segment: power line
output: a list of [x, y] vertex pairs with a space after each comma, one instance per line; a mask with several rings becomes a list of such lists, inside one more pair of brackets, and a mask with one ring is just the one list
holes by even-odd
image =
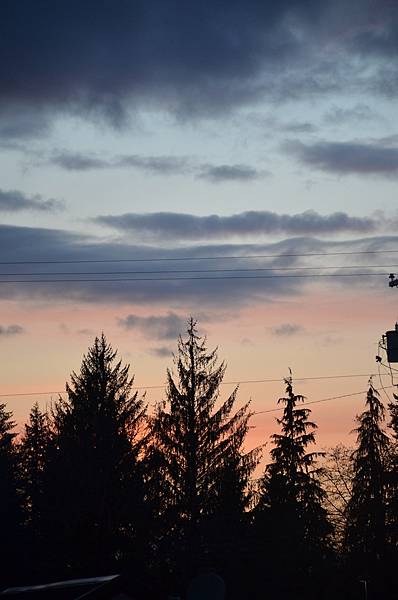
[[[343, 399], [366, 394], [368, 390], [364, 390], [352, 393], [329, 397], [311, 401], [305, 402], [299, 406], [303, 407], [315, 404], [324, 403], [339, 399]], [[283, 407], [279, 407], [260, 411], [253, 411], [252, 415], [254, 416], [257, 415], [283, 411]], [[383, 388], [383, 390], [393, 388], [397, 386], [391, 385]], [[382, 388], [375, 388], [375, 391], [379, 392]], [[51, 392], [54, 393], [66, 393], [64, 392]], [[0, 395], [1, 398], [8, 395]], [[29, 394], [29, 395], [34, 395], [38, 393]], [[279, 379], [275, 381], [283, 381]], [[140, 389], [139, 387], [134, 389]], [[154, 387], [159, 387], [157, 386], [151, 386]], [[244, 381], [240, 383], [245, 383]], [[150, 389], [149, 387], [145, 389]], [[298, 381], [298, 379], [295, 380]]]
[[[343, 395], [330, 397], [312, 401], [306, 402], [300, 405], [301, 407], [304, 406], [332, 401], [333, 400], [356, 396], [361, 395], [365, 395], [368, 390], [357, 392]], [[277, 407], [279, 408], [270, 409], [262, 411], [256, 411], [251, 414], [255, 415], [269, 413], [283, 410], [283, 407]], [[389, 389], [397, 386], [387, 386], [382, 389]], [[376, 392], [381, 391], [381, 388], [375, 389]]]
[[75, 275], [124, 275], [157, 274], [179, 274], [204, 273], [245, 272], [291, 271], [316, 270], [362, 269], [387, 268], [398, 268], [398, 263], [391, 265], [355, 265], [329, 266], [295, 267], [270, 267], [244, 268], [204, 269], [173, 270], [129, 271], [88, 271], [38, 272], [18, 272], [0, 273], [0, 276], [61, 276], [66, 275], [70, 276]]
[[[369, 378], [377, 374], [341, 374], [325, 376], [294, 377], [294, 382], [342, 379], [366, 377]], [[284, 378], [273, 378], [269, 379], [240, 380], [221, 382], [221, 385], [240, 385], [266, 383], [274, 383], [283, 382]], [[56, 394], [65, 394], [65, 391], [45, 391], [41, 392], [28, 392], [24, 393], [22, 392], [16, 393], [0, 394], [0, 398], [12, 397], [45, 396]], [[134, 390], [139, 391], [158, 389], [164, 389], [167, 385], [140, 386], [131, 388]], [[387, 372], [386, 374], [381, 374], [387, 376]]]
[[259, 280], [264, 279], [308, 278], [343, 277], [366, 277], [373, 276], [384, 277], [388, 275], [387, 271], [383, 273], [365, 272], [363, 273], [345, 273], [301, 274], [271, 275], [252, 275], [243, 276], [235, 275], [220, 277], [202, 276], [198, 277], [194, 276], [182, 277], [158, 277], [144, 278], [140, 277], [130, 278], [98, 278], [86, 279], [82, 278], [74, 279], [17, 279], [1, 280], [0, 283], [68, 283], [92, 283], [105, 282], [109, 283], [155, 281], [190, 281], [194, 280], [198, 281], [211, 280], [217, 281], [228, 280], [255, 279]]
[[240, 260], [266, 258], [303, 257], [326, 256], [337, 256], [381, 254], [394, 253], [398, 253], [398, 250], [379, 250], [357, 251], [335, 252], [303, 253], [264, 254], [248, 255], [205, 256], [192, 257], [164, 257], [142, 258], [112, 259], [81, 259], [59, 260], [32, 260], [10, 261], [0, 261], [0, 265], [46, 264], [81, 264], [96, 263], [100, 264], [109, 263], [138, 262], [152, 262], [175, 261], [227, 260]]

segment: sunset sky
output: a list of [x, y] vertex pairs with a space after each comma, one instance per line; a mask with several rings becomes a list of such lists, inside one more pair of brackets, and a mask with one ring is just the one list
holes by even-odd
[[[398, 155], [397, 96], [398, 88], [398, 4], [391, 0], [237, 0], [206, 2], [155, 0], [2, 0], [0, 8], [0, 304], [0, 393], [19, 423], [23, 423], [35, 398], [44, 407], [62, 391], [71, 371], [79, 369], [82, 355], [102, 330], [132, 369], [137, 387], [163, 386], [178, 336], [190, 315], [198, 319], [199, 329], [227, 363], [226, 383], [283, 378], [291, 367], [295, 379], [358, 374], [350, 378], [297, 381], [296, 390], [311, 401], [365, 391], [369, 374], [378, 372], [375, 357], [381, 336], [398, 320], [398, 290], [388, 288], [388, 273], [398, 271], [397, 198]], [[349, 433], [365, 399], [361, 394], [312, 405], [320, 446], [355, 442]], [[253, 411], [273, 410], [284, 389], [282, 382], [242, 383], [238, 397], [241, 404], [251, 397]], [[265, 442], [275, 429], [275, 412], [254, 415], [249, 445]], [[161, 387], [147, 390], [149, 405], [164, 396]], [[384, 386], [392, 385], [382, 368]], [[12, 395], [48, 391], [38, 396]], [[222, 387], [223, 395], [234, 388], [229, 384]], [[127, 278], [138, 281], [102, 281]]]

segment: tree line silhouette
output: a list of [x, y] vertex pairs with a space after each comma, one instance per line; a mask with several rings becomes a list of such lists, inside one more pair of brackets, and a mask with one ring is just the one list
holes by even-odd
[[237, 407], [237, 387], [223, 403], [218, 397], [226, 366], [199, 335], [196, 322], [190, 318], [185, 336], [179, 338], [173, 370], [168, 370], [165, 397], [150, 415], [143, 395], [133, 389], [134, 380], [102, 333], [82, 359], [80, 373], [71, 373], [66, 399], [59, 398], [47, 412], [34, 405], [21, 437], [16, 435], [12, 413], [0, 403], [0, 566], [0, 587], [122, 572], [138, 597], [165, 598], [182, 593], [191, 577], [200, 572], [215, 571], [225, 579], [229, 598], [345, 598], [349, 599], [397, 597], [393, 577], [398, 555], [398, 396], [387, 406], [390, 414], [388, 436], [383, 405], [371, 381], [362, 414], [357, 417], [356, 446], [353, 450], [338, 446], [326, 453], [313, 451], [316, 427], [301, 395], [295, 393], [291, 374], [285, 379], [286, 395], [278, 400], [282, 412], [271, 440], [270, 462], [257, 480], [254, 476], [262, 455], [262, 446], [246, 453], [244, 446], [252, 415], [249, 402]]

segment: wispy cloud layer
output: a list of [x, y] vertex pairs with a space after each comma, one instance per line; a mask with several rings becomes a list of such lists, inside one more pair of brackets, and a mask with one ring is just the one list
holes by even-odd
[[190, 157], [161, 155], [157, 156], [123, 155], [108, 159], [101, 158], [93, 154], [73, 153], [64, 151], [55, 153], [49, 159], [49, 163], [68, 171], [87, 171], [108, 169], [136, 169], [154, 175], [173, 176], [189, 175], [214, 183], [239, 181], [248, 182], [263, 177], [269, 173], [244, 164], [220, 165], [202, 164]]
[[199, 171], [198, 177], [214, 183], [229, 181], [246, 181], [246, 182], [258, 179], [268, 173], [261, 172], [258, 170], [249, 166], [241, 164], [235, 165], [222, 165], [218, 166], [206, 165], [202, 166]]
[[47, 111], [37, 106], [30, 106], [24, 103], [24, 106], [18, 106], [18, 103], [13, 103], [9, 106], [6, 101], [0, 103], [0, 146], [5, 147], [31, 140], [46, 137], [50, 132], [50, 119]]
[[371, 233], [377, 231], [379, 224], [378, 218], [372, 217], [354, 217], [342, 212], [338, 212], [327, 215], [323, 215], [311, 210], [296, 214], [280, 214], [269, 211], [249, 211], [229, 216], [212, 215], [200, 216], [189, 214], [165, 212], [144, 214], [134, 213], [128, 213], [120, 215], [108, 215], [100, 216], [95, 219], [97, 223], [111, 227], [121, 232], [134, 233], [135, 238], [165, 240], [200, 240], [225, 239], [236, 236], [271, 235], [279, 234], [296, 235], [310, 235], [331, 234], [352, 232], [361, 233]]
[[325, 123], [333, 125], [340, 125], [347, 126], [347, 124], [358, 122], [363, 122], [383, 119], [365, 103], [358, 103], [350, 107], [333, 106], [325, 113], [323, 119]]
[[[219, 243], [164, 247], [157, 245], [131, 244], [127, 242], [111, 243], [96, 237], [57, 230], [0, 225], [0, 253], [3, 263], [9, 261], [15, 264], [3, 264], [0, 299], [16, 299], [32, 304], [41, 301], [104, 304], [125, 304], [157, 307], [157, 312], [169, 305], [183, 314], [221, 307], [225, 311], [258, 302], [271, 302], [278, 298], [292, 297], [302, 292], [306, 285], [314, 283], [311, 277], [285, 277], [284, 272], [274, 273], [274, 268], [308, 265], [307, 260], [297, 255], [318, 253], [384, 250], [396, 250], [398, 243], [397, 236], [363, 237], [346, 241], [324, 241], [311, 237], [295, 237], [268, 244]], [[169, 321], [151, 322], [134, 319], [129, 323], [136, 327], [152, 326], [158, 331], [174, 331], [182, 325], [174, 315]], [[322, 283], [354, 286], [357, 280], [362, 287], [380, 284], [377, 278], [356, 279], [344, 278], [323, 279]], [[378, 255], [361, 255], [347, 258], [357, 265], [387, 264], [385, 256], [382, 264]], [[346, 257], [334, 257], [335, 262], [326, 262], [327, 257], [315, 266], [336, 265], [336, 273]], [[271, 268], [272, 278], [269, 273], [247, 273], [246, 269]], [[4, 283], [11, 280], [26, 281], [17, 283]], [[266, 257], [245, 259], [249, 255]], [[236, 280], [236, 275], [249, 277]], [[240, 273], [228, 273], [229, 268]], [[223, 257], [234, 257], [231, 261]], [[80, 261], [74, 264], [67, 261]]]
[[118, 324], [123, 328], [127, 330], [138, 330], [145, 334], [150, 338], [160, 340], [175, 340], [186, 329], [186, 320], [177, 314], [170, 311], [167, 315], [153, 315], [145, 317], [133, 314], [130, 314], [123, 318], [118, 319]]
[[76, 153], [64, 151], [55, 153], [49, 158], [49, 163], [69, 171], [87, 171], [104, 169], [131, 168], [142, 170], [152, 174], [173, 175], [179, 175], [188, 173], [192, 171], [191, 160], [185, 157], [167, 156], [154, 156], [124, 155], [109, 159], [104, 159], [92, 154]]
[[80, 153], [62, 152], [58, 152], [53, 155], [49, 161], [50, 163], [67, 171], [87, 171], [110, 168], [114, 166], [110, 162], [94, 156]]
[[272, 329], [272, 333], [277, 336], [282, 337], [289, 337], [303, 332], [303, 328], [299, 325], [294, 323], [282, 323]]
[[24, 211], [45, 212], [53, 212], [61, 210], [63, 208], [63, 204], [60, 200], [50, 199], [45, 200], [39, 195], [29, 196], [17, 190], [8, 190], [8, 191], [0, 189], [0, 212], [9, 213], [15, 213]]
[[158, 346], [160, 347], [156, 347], [150, 348], [149, 353], [153, 356], [157, 357], [158, 358], [169, 358], [172, 356], [173, 350], [170, 348], [166, 346]]
[[325, 171], [341, 175], [358, 174], [362, 175], [398, 176], [398, 147], [379, 143], [341, 142], [330, 142], [324, 141], [311, 144], [306, 144], [296, 141], [285, 143], [283, 148], [294, 155], [304, 164]]

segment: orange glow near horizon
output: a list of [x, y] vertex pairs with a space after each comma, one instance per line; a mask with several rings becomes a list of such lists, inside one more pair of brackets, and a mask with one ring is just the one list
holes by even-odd
[[[317, 287], [300, 296], [277, 302], [269, 302], [222, 313], [219, 309], [211, 311], [198, 323], [199, 331], [207, 335], [209, 348], [219, 345], [219, 358], [227, 363], [225, 382], [270, 379], [280, 379], [273, 383], [242, 383], [238, 395], [238, 406], [250, 399], [252, 411], [258, 412], [277, 409], [277, 399], [284, 394], [283, 378], [292, 368], [296, 393], [304, 394], [309, 402], [367, 390], [367, 374], [377, 373], [375, 358], [379, 338], [395, 321], [395, 298], [385, 290], [364, 294], [350, 290], [322, 289]], [[173, 311], [172, 307], [155, 308], [130, 305], [105, 306], [66, 303], [61, 305], [42, 304], [32, 308], [26, 303], [2, 302], [3, 321], [19, 323], [26, 331], [25, 335], [13, 336], [1, 341], [3, 367], [1, 393], [62, 392], [71, 372], [80, 368], [81, 359], [96, 335], [103, 331], [124, 362], [130, 363], [137, 387], [165, 385], [166, 369], [173, 366], [171, 353], [176, 350], [177, 339], [158, 340], [137, 329], [126, 330], [119, 326], [118, 319], [132, 313], [143, 317], [174, 312], [185, 318], [181, 309]], [[356, 438], [349, 433], [355, 426], [355, 417], [363, 408], [364, 394], [311, 405], [313, 419], [317, 424], [317, 445], [321, 448], [339, 443], [353, 444]], [[269, 435], [279, 429], [275, 419], [281, 413], [270, 412], [254, 415], [246, 447], [267, 443], [266, 455], [270, 447]], [[35, 399], [43, 407], [56, 398], [56, 393], [37, 396], [2, 397], [21, 427]], [[299, 377], [312, 377], [343, 374], [364, 374], [358, 378], [299, 381]], [[149, 389], [147, 395], [149, 406], [163, 398], [163, 389]], [[171, 351], [168, 356], [155, 356], [151, 350], [157, 346], [165, 346]], [[291, 334], [277, 333], [281, 324], [295, 325]], [[232, 389], [233, 385], [222, 385], [221, 399]]]

